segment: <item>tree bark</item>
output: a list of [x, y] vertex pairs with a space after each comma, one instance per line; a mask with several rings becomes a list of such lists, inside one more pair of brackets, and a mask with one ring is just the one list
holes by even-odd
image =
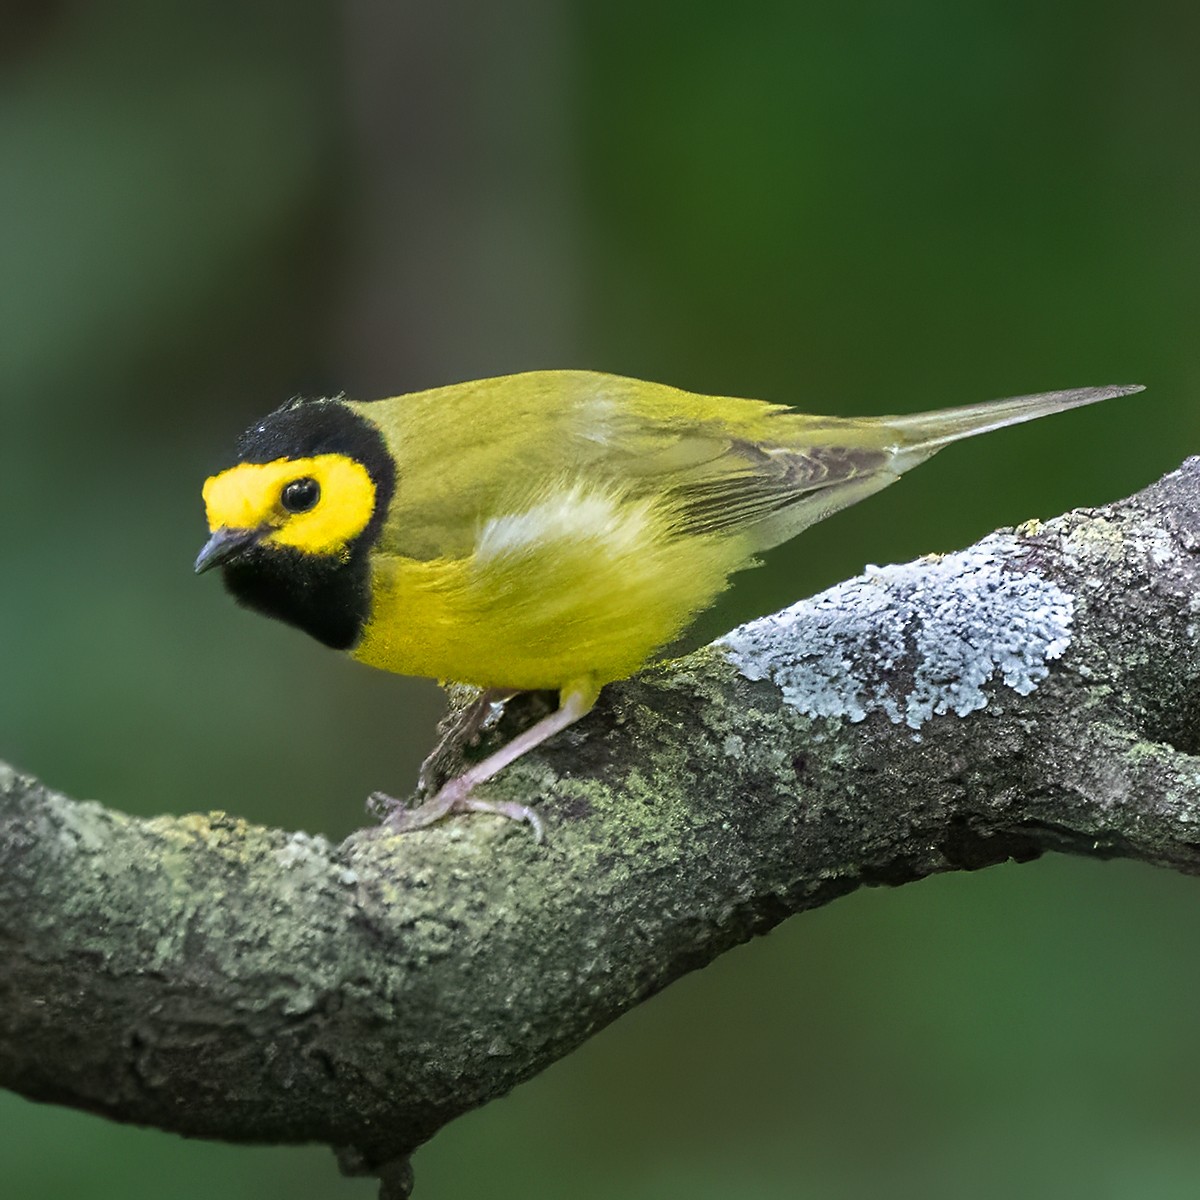
[[508, 1091], [665, 984], [788, 916], [869, 884], [899, 884], [937, 872], [1032, 858], [1047, 850], [1138, 860], [1193, 873], [1200, 865], [1200, 463], [1195, 459], [1128, 501], [992, 534], [965, 552], [871, 572], [606, 691], [593, 715], [488, 785], [488, 796], [537, 803], [548, 827], [544, 846], [519, 825], [479, 814], [399, 837], [363, 829], [337, 847], [319, 837], [258, 827], [223, 813], [142, 820], [59, 795], [5, 767], [0, 776], [0, 1084], [28, 1096], [192, 1135], [235, 1141], [329, 1143], [347, 1171], [379, 1173], [388, 1197], [408, 1192], [407, 1155], [455, 1116]]

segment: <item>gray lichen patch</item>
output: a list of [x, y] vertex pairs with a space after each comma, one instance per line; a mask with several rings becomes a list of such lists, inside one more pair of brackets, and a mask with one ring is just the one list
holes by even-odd
[[1020, 543], [1012, 534], [994, 534], [964, 552], [904, 565], [868, 568], [865, 574], [778, 613], [737, 628], [716, 643], [747, 679], [772, 681], [781, 691], [786, 702], [809, 716], [860, 720], [880, 709], [894, 721], [917, 729], [933, 716], [950, 712], [964, 716], [988, 704], [987, 685], [997, 679], [1023, 696], [1031, 693], [1048, 674], [1050, 661], [1061, 656], [1069, 645], [1073, 598], [1034, 570], [1018, 568]]

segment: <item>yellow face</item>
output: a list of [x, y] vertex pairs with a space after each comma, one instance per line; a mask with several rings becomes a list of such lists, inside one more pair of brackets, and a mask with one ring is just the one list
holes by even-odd
[[349, 543], [365, 529], [375, 509], [376, 489], [364, 465], [347, 456], [333, 453], [304, 458], [283, 458], [267, 463], [242, 463], [208, 479], [203, 488], [209, 531], [255, 532], [254, 544], [294, 548], [312, 555], [345, 557]]

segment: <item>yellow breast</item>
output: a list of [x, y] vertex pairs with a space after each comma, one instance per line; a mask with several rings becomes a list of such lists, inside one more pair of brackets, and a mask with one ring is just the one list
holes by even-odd
[[670, 517], [645, 500], [635, 500], [597, 488], [565, 484], [535, 504], [482, 522], [468, 556], [424, 561], [381, 554], [372, 556], [372, 611], [363, 636], [352, 654], [362, 662], [395, 672], [494, 687], [520, 689], [560, 688], [574, 679], [589, 678], [600, 684], [632, 674], [657, 648], [670, 641], [726, 586], [728, 575], [748, 560], [748, 549], [736, 538], [671, 536]]

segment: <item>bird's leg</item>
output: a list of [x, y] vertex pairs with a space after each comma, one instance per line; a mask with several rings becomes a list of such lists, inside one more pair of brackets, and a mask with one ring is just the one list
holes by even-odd
[[[492, 754], [447, 783], [432, 797], [414, 809], [394, 808], [385, 821], [386, 828], [394, 832], [404, 832], [425, 827], [453, 813], [486, 812], [530, 824], [536, 841], [540, 843], [544, 835], [543, 822], [534, 808], [516, 802], [488, 801], [472, 795], [473, 789], [527, 753], [585, 716], [594, 705], [600, 689], [590, 680], [577, 682], [562, 689], [558, 709], [544, 717]], [[373, 803], [387, 802], [388, 798], [376, 792], [372, 797]]]
[[489, 688], [481, 691], [476, 698], [446, 721], [436, 744], [421, 764], [418, 777], [418, 789], [422, 794], [432, 790], [438, 761], [448, 748], [456, 742], [471, 744], [477, 735], [494, 724], [502, 716], [504, 705], [519, 693], [511, 689]]

